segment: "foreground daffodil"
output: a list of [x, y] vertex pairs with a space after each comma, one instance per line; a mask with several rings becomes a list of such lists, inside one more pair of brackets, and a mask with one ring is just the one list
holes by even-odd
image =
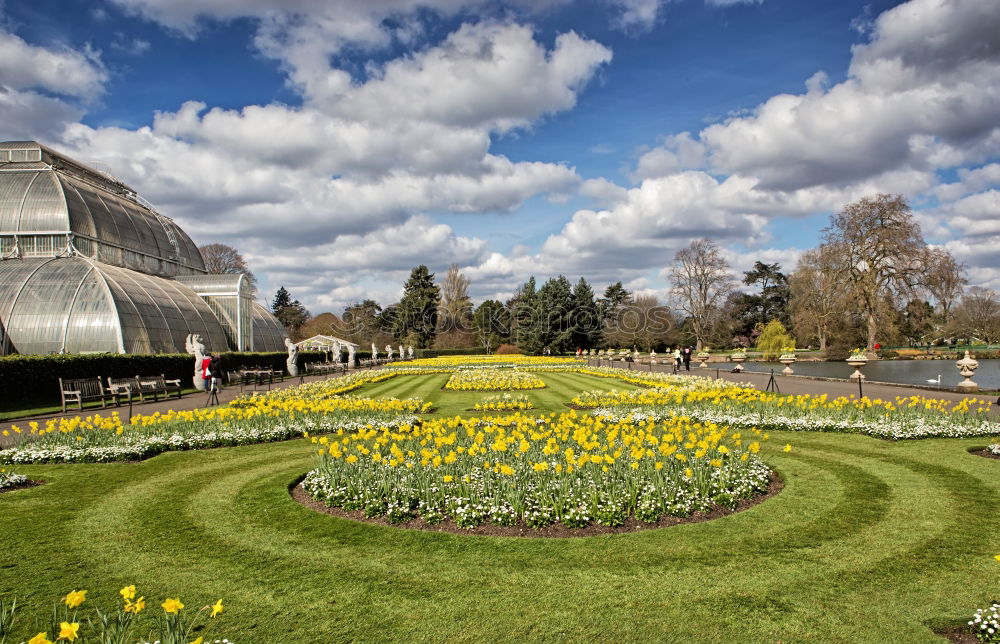
[[167, 598], [161, 605], [163, 609], [166, 613], [174, 614], [178, 614], [180, 610], [184, 608], [184, 604], [178, 599]]
[[40, 632], [35, 636], [28, 640], [28, 644], [53, 644], [53, 642], [47, 639], [47, 632]]
[[130, 613], [137, 614], [142, 611], [145, 607], [144, 597], [141, 597], [133, 602], [126, 600], [126, 604], [124, 608], [124, 612]]
[[220, 599], [212, 606], [211, 617], [215, 617], [223, 612], [224, 607], [221, 599]]
[[57, 639], [60, 640], [73, 641], [77, 640], [80, 624], [76, 622], [61, 622], [59, 635]]
[[136, 593], [136, 589], [135, 585], [130, 585], [123, 588], [119, 591], [125, 601], [129, 601], [135, 598]]

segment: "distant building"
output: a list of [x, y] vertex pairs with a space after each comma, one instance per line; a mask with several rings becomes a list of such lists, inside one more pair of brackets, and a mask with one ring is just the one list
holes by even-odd
[[197, 246], [173, 220], [156, 212], [133, 189], [114, 178], [31, 141], [0, 142], [0, 354], [103, 353], [184, 353], [187, 334], [198, 333], [208, 351], [284, 351], [285, 328], [267, 309], [255, 301], [245, 276], [208, 274]]

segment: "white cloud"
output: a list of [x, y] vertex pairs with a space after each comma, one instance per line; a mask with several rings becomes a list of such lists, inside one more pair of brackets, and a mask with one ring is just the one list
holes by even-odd
[[703, 168], [706, 163], [706, 147], [698, 141], [694, 140], [689, 132], [684, 132], [673, 136], [666, 137], [662, 144], [640, 156], [633, 177], [637, 180], [662, 176], [680, 171]]
[[602, 177], [595, 179], [590, 179], [583, 182], [580, 188], [580, 194], [594, 200], [598, 204], [605, 207], [610, 207], [622, 202], [628, 197], [628, 190]]
[[[855, 46], [847, 80], [826, 89], [823, 75], [811, 78], [807, 94], [778, 94], [757, 107], [749, 116], [738, 116], [705, 128], [696, 139], [708, 148], [710, 166], [717, 172], [757, 176], [763, 189], [789, 190], [819, 185], [846, 185], [891, 171], [909, 169], [926, 171], [984, 160], [994, 153], [1000, 143], [1000, 57], [1000, 4], [975, 0], [912, 0], [880, 15], [875, 21], [871, 43]], [[685, 167], [667, 145], [640, 158], [639, 176], [648, 177], [657, 172]]]
[[[345, 276], [387, 276], [419, 263], [477, 265], [486, 253], [483, 240], [455, 234], [449, 226], [434, 223], [421, 213], [506, 213], [538, 194], [559, 200], [577, 189], [581, 179], [567, 164], [511, 160], [490, 152], [490, 133], [528, 126], [549, 114], [574, 107], [577, 93], [612, 54], [605, 47], [571, 33], [559, 35], [549, 50], [535, 41], [530, 29], [511, 23], [464, 25], [437, 45], [383, 64], [365, 83], [347, 82], [338, 96], [322, 102], [309, 97], [302, 106], [251, 105], [238, 110], [212, 108], [199, 101], [188, 101], [175, 112], [157, 113], [151, 125], [134, 130], [71, 124], [60, 137], [64, 151], [86, 161], [106, 165], [183, 226], [197, 242], [224, 241], [243, 249], [266, 289], [282, 280], [301, 289], [295, 296], [310, 304], [335, 301], [324, 289], [354, 295]], [[325, 63], [328, 76], [339, 78], [343, 73]]]
[[41, 90], [58, 95], [89, 100], [97, 98], [103, 91], [108, 76], [98, 54], [90, 50], [78, 51], [68, 48], [49, 49], [29, 44], [16, 34], [0, 31], [0, 85], [14, 91]]
[[967, 194], [980, 191], [987, 188], [1000, 185], [1000, 163], [992, 163], [974, 169], [964, 168], [958, 170], [959, 181], [952, 183], [937, 185], [933, 191], [940, 200], [951, 201], [957, 199]]
[[331, 113], [354, 119], [365, 118], [381, 121], [400, 118], [465, 127], [485, 127], [499, 132], [523, 126], [546, 114], [573, 108], [578, 90], [591, 78], [598, 67], [610, 61], [612, 53], [604, 46], [571, 32], [558, 35], [550, 52], [537, 43], [528, 27], [514, 24], [479, 23], [475, 25], [464, 25], [438, 46], [414, 56], [393, 60], [380, 70], [378, 76], [331, 105]]

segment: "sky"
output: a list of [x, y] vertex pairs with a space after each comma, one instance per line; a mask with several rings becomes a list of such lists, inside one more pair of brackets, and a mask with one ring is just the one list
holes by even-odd
[[944, 247], [966, 265], [970, 283], [1000, 290], [1000, 3], [996, 0], [588, 0], [0, 0], [0, 140], [35, 140], [120, 178], [184, 228], [198, 245], [221, 242], [239, 249], [258, 278], [262, 302], [283, 285], [315, 315], [371, 297], [384, 306], [397, 301], [411, 268], [424, 263], [440, 277], [454, 263], [470, 278], [473, 301], [508, 298], [529, 276], [585, 278], [600, 292], [615, 280], [637, 292], [667, 296], [667, 271], [677, 251], [702, 236], [717, 242], [736, 275], [761, 260], [791, 271], [802, 252], [818, 245], [831, 214], [854, 200], [879, 193], [903, 194], [930, 244]]

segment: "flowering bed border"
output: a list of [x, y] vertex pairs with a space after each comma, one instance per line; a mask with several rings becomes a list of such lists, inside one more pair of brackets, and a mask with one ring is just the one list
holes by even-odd
[[24, 482], [9, 486], [0, 488], [0, 494], [40, 486], [45, 484], [45, 481], [33, 480], [29, 479]]
[[784, 480], [772, 470], [767, 490], [748, 499], [740, 499], [733, 509], [716, 505], [708, 512], [697, 512], [688, 517], [661, 516], [657, 522], [650, 523], [637, 520], [634, 516], [630, 516], [622, 526], [611, 527], [593, 523], [583, 528], [572, 528], [558, 522], [541, 528], [532, 528], [523, 523], [512, 526], [500, 526], [488, 523], [471, 528], [461, 528], [451, 519], [432, 524], [418, 518], [399, 523], [392, 523], [385, 517], [367, 518], [363, 510], [347, 510], [337, 507], [329, 507], [323, 501], [312, 498], [302, 485], [305, 475], [298, 477], [289, 486], [289, 494], [298, 503], [315, 511], [339, 518], [375, 525], [400, 529], [421, 530], [466, 535], [531, 538], [564, 538], [587, 537], [611, 534], [624, 534], [679, 525], [709, 521], [747, 510], [779, 494], [784, 489]]
[[984, 448], [974, 448], [969, 450], [970, 453], [981, 457], [992, 459], [1000, 460], [1000, 452], [995, 452], [990, 449], [990, 447], [986, 447]]

